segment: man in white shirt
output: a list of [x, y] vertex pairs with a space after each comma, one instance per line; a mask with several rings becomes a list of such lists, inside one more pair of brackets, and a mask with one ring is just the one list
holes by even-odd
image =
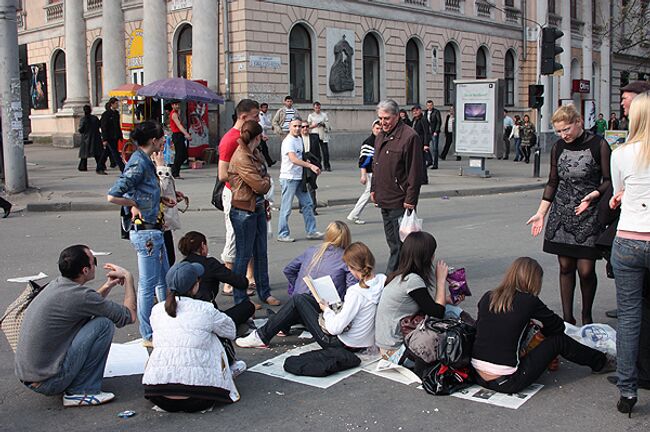
[[307, 121], [310, 126], [310, 133], [318, 136], [322, 156], [323, 168], [326, 171], [331, 171], [328, 146], [329, 140], [329, 134], [331, 130], [327, 113], [321, 111], [321, 104], [317, 100], [313, 105], [314, 111], [308, 115]]
[[319, 239], [323, 238], [323, 233], [317, 231], [314, 213], [314, 205], [310, 196], [302, 187], [303, 169], [308, 169], [318, 175], [321, 171], [316, 165], [303, 160], [303, 143], [300, 132], [302, 122], [300, 118], [294, 117], [289, 126], [289, 133], [282, 142], [281, 153], [280, 183], [281, 187], [281, 203], [278, 221], [278, 235], [277, 240], [281, 242], [292, 242], [296, 240], [291, 238], [288, 221], [294, 196], [298, 198], [299, 203], [303, 216], [308, 239]]
[[263, 102], [260, 106], [259, 119], [259, 123], [263, 130], [262, 134], [262, 138], [260, 142], [260, 150], [266, 161], [269, 168], [277, 162], [270, 157], [267, 141], [268, 141], [268, 132], [272, 129], [272, 125], [270, 117], [268, 113], [268, 104]]

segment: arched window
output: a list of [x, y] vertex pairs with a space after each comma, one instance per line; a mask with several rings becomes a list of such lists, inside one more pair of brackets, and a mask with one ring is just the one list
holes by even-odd
[[55, 112], [61, 109], [66, 98], [66, 58], [65, 54], [62, 50], [58, 50], [55, 55], [53, 60], [54, 92], [53, 96], [54, 102], [54, 110]]
[[485, 49], [482, 47], [480, 47], [477, 52], [476, 57], [476, 79], [487, 79], [487, 58]]
[[100, 40], [96, 43], [93, 56], [94, 62], [93, 76], [94, 80], [93, 85], [93, 103], [96, 107], [101, 103], [103, 96], [103, 68], [102, 64], [103, 60], [102, 55], [102, 41]]
[[410, 39], [407, 44], [406, 49], [406, 104], [413, 104], [418, 103], [419, 95], [419, 52], [418, 47], [414, 39]]
[[455, 101], [455, 90], [454, 81], [457, 77], [457, 66], [456, 53], [454, 47], [450, 42], [445, 46], [444, 55], [444, 97], [445, 105], [453, 105]]
[[184, 25], [178, 34], [177, 45], [177, 76], [189, 79], [191, 79], [192, 73], [192, 25]]
[[363, 70], [364, 104], [375, 104], [379, 102], [380, 94], [379, 95], [380, 69], [380, 58], [379, 45], [376, 37], [371, 34], [367, 34], [363, 42]]
[[289, 38], [290, 64], [290, 86], [289, 93], [296, 102], [310, 102], [312, 98], [312, 74], [311, 61], [312, 57], [311, 46], [311, 39], [305, 27], [301, 25], [296, 25], [291, 31]]
[[510, 50], [506, 52], [505, 61], [504, 73], [505, 85], [505, 106], [515, 106], [515, 61], [513, 53]]

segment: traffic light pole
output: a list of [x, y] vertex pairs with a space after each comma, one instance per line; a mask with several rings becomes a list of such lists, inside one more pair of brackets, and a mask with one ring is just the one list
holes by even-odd
[[0, 93], [2, 122], [3, 154], [5, 186], [8, 193], [19, 193], [25, 190], [27, 186], [26, 164], [24, 155], [21, 92], [19, 70], [16, 0], [0, 0]]
[[541, 152], [540, 140], [541, 132], [541, 107], [536, 110], [537, 137], [538, 136], [534, 150], [533, 173], [533, 178], [540, 178]]

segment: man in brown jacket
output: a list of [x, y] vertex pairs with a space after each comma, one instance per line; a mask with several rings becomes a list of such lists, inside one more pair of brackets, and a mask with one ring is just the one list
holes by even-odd
[[420, 189], [423, 179], [422, 171], [423, 161], [422, 142], [415, 131], [399, 120], [399, 105], [393, 100], [388, 99], [379, 103], [377, 107], [377, 114], [382, 126], [382, 130], [375, 139], [375, 151], [373, 167], [373, 180], [371, 188], [371, 198], [381, 209], [386, 239], [390, 252], [386, 274], [395, 270], [398, 263], [401, 244], [399, 233], [400, 218], [403, 216], [405, 209], [415, 209], [419, 197]]

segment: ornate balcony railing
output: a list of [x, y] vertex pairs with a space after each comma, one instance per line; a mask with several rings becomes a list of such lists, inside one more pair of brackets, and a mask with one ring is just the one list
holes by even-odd
[[425, 7], [429, 6], [428, 5], [428, 0], [403, 0], [405, 4], [415, 5]]
[[477, 16], [487, 18], [491, 18], [491, 12], [492, 8], [490, 4], [484, 1], [477, 0], [476, 3], [477, 12]]
[[26, 27], [26, 12], [22, 10], [18, 10], [20, 11], [17, 11], [17, 26], [19, 31], [25, 29]]
[[559, 27], [560, 26], [562, 21], [562, 17], [561, 16], [554, 13], [549, 13], [548, 16], [548, 20], [550, 25], [555, 27]]
[[447, 11], [456, 12], [460, 12], [461, 4], [461, 0], [445, 0], [445, 10]]
[[86, 10], [89, 11], [93, 11], [102, 9], [102, 0], [86, 0]]
[[519, 23], [521, 12], [519, 9], [512, 7], [506, 6], [505, 9], [505, 21], [509, 23], [513, 23], [515, 24]]
[[64, 5], [63, 1], [59, 0], [49, 0], [45, 7], [46, 13], [46, 21], [51, 22], [62, 21], [64, 17]]

